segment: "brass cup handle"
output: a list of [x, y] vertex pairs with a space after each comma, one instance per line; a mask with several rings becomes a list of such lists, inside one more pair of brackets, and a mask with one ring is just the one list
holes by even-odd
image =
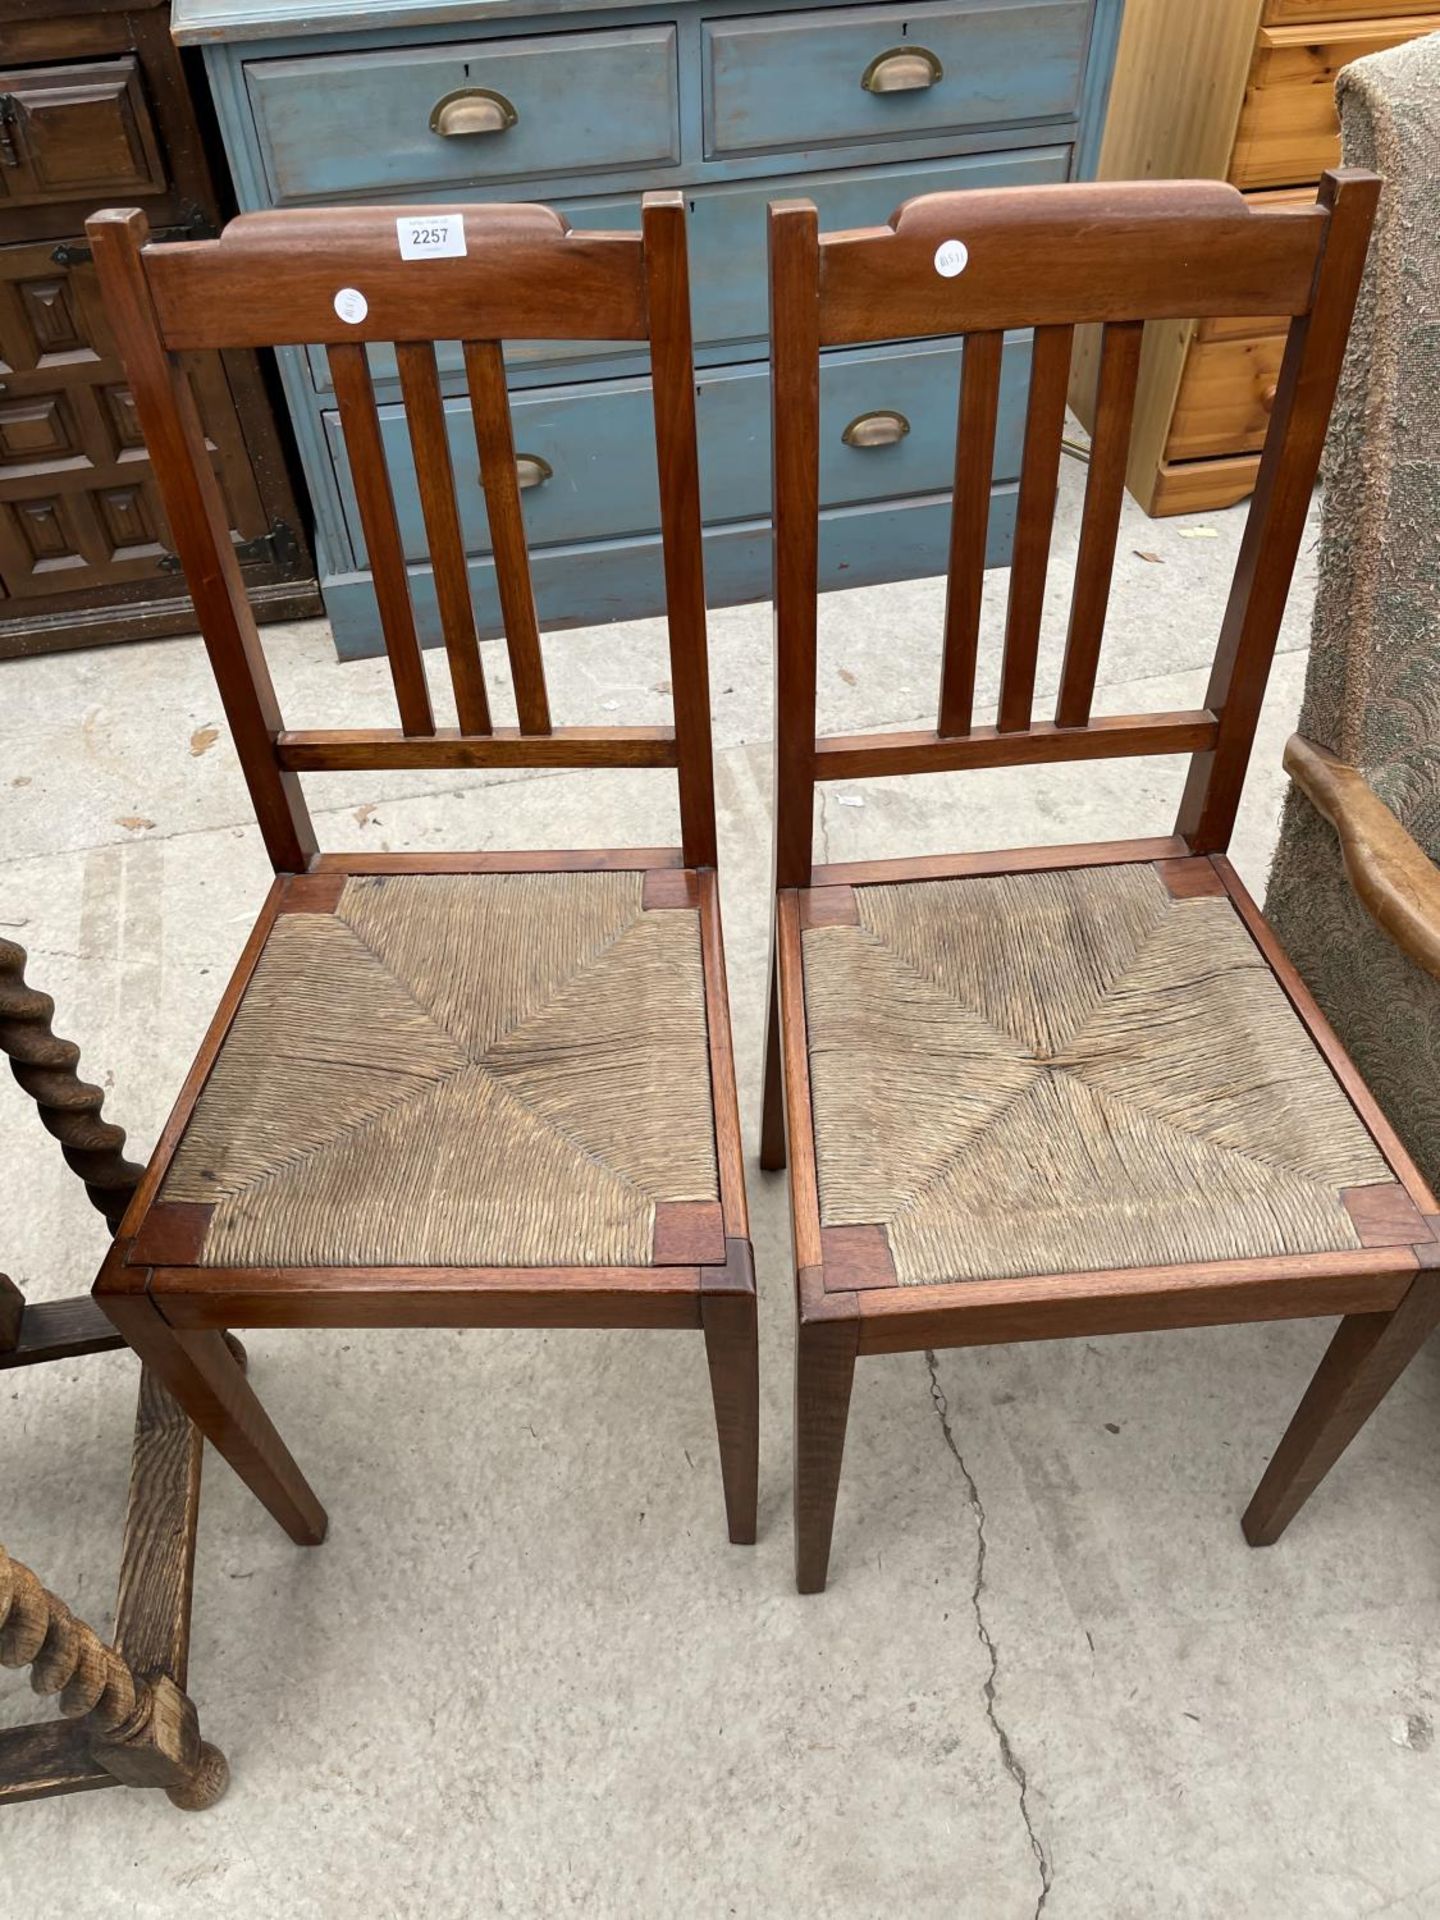
[[883, 93], [928, 89], [943, 79], [943, 66], [935, 54], [923, 46], [904, 44], [884, 51], [871, 60], [862, 77], [861, 87], [873, 93]]
[[541, 485], [553, 476], [553, 468], [545, 459], [536, 455], [520, 453], [515, 458], [517, 484], [521, 491]]
[[894, 411], [873, 411], [858, 416], [845, 427], [841, 437], [844, 445], [862, 449], [889, 446], [897, 443], [910, 432], [910, 423], [904, 414]]
[[432, 111], [429, 122], [430, 130], [443, 137], [452, 137], [503, 133], [518, 122], [518, 111], [507, 97], [494, 90], [482, 88], [466, 88], [451, 92], [438, 101]]

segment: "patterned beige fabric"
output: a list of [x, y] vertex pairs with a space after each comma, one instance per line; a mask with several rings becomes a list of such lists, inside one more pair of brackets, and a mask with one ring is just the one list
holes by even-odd
[[215, 1203], [201, 1259], [204, 1265], [650, 1265], [656, 1201], [713, 1200], [718, 1194], [697, 912], [689, 909], [642, 910], [643, 875], [621, 873], [351, 878], [334, 914], [295, 913], [278, 919], [161, 1190], [160, 1200]]
[[[1386, 178], [1372, 249], [1327, 447], [1319, 587], [1300, 731], [1363, 770], [1372, 786], [1431, 857], [1440, 859], [1440, 319], [1440, 35], [1361, 59], [1343, 72], [1339, 87], [1345, 160], [1374, 167]], [[1347, 882], [1334, 833], [1297, 791], [1289, 793], [1266, 905], [1267, 915], [1393, 1123], [1431, 1181], [1440, 1178], [1440, 984], [1405, 958], [1369, 918]]]
[[1339, 1190], [1393, 1178], [1225, 898], [1174, 899], [1149, 865], [857, 888], [859, 926], [820, 926], [803, 934], [806, 1003], [822, 1224], [884, 1224], [901, 1283], [1034, 1275], [1350, 1248], [1360, 1244]]

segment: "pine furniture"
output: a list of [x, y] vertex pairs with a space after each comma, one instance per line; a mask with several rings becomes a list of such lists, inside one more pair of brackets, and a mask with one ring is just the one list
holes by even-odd
[[[1379, 184], [1374, 174], [1328, 173], [1311, 207], [1259, 208], [1224, 183], [1112, 184], [916, 199], [883, 228], [822, 235], [813, 205], [784, 202], [771, 210], [777, 688], [776, 909], [762, 1165], [790, 1165], [798, 1313], [795, 1492], [799, 1588], [824, 1587], [854, 1365], [865, 1354], [1297, 1316], [1345, 1315], [1329, 1355], [1244, 1517], [1251, 1542], [1273, 1541], [1440, 1315], [1436, 1204], [1224, 857], [1347, 337]], [[953, 516], [937, 727], [923, 732], [816, 738], [817, 368], [821, 349], [889, 334], [962, 336]], [[1203, 709], [1098, 716], [1092, 707], [1145, 324], [1195, 315], [1291, 314], [1275, 408]], [[1191, 757], [1175, 833], [1167, 838], [961, 856], [816, 866], [811, 825], [816, 782], [1159, 752]], [[976, 724], [973, 709], [988, 465], [1002, 340], [1017, 325], [1036, 329], [996, 725]], [[1062, 680], [1054, 720], [1034, 717], [1034, 674], [1074, 327], [1103, 325], [1100, 391]]]
[[[175, 239], [219, 229], [219, 191], [207, 153], [206, 104], [171, 41], [166, 1], [26, 0], [0, 8], [0, 656], [192, 631], [195, 622], [98, 292], [82, 226], [88, 213], [119, 198], [144, 206], [154, 228]], [[307, 532], [297, 507], [270, 388], [253, 353], [196, 356], [191, 375], [226, 500], [229, 525], [262, 617], [289, 620], [320, 611]]]
[[[917, 191], [1080, 179], [1094, 169], [1122, 0], [919, 0], [919, 4], [814, 5], [811, 0], [681, 0], [675, 5], [475, 0], [175, 0], [176, 37], [204, 56], [240, 210], [479, 199], [548, 202], [579, 228], [635, 228], [643, 189], [681, 190], [688, 209], [707, 587], [712, 607], [766, 597], [769, 566], [764, 207], [779, 194], [805, 192], [834, 227], [878, 222]], [[644, 343], [565, 340], [513, 344], [506, 356], [537, 605], [548, 628], [655, 614], [664, 603], [656, 474], [649, 452]], [[822, 583], [838, 587], [938, 572], [944, 567], [949, 453], [936, 402], [945, 382], [946, 343], [887, 342], [827, 353], [823, 370]], [[324, 354], [283, 349], [280, 364], [314, 510], [322, 587], [341, 656], [381, 652], [383, 637], [355, 476]], [[443, 629], [394, 360], [379, 355], [373, 375], [422, 642], [438, 644]], [[460, 359], [452, 349], [440, 361], [441, 392], [466, 531], [466, 563], [483, 633], [503, 625]], [[1007, 344], [990, 535], [992, 564], [1008, 558], [1029, 340], [1020, 332]]]
[[[441, 214], [451, 243], [441, 257], [404, 258], [393, 208], [242, 216], [214, 243], [148, 246], [142, 214], [109, 212], [88, 223], [98, 269], [276, 879], [99, 1282], [95, 1297], [191, 1416], [298, 1542], [320, 1538], [324, 1514], [220, 1344], [223, 1326], [541, 1326], [689, 1328], [704, 1332], [731, 1539], [754, 1540], [757, 1430], [756, 1319], [719, 922], [684, 203], [668, 194], [646, 196], [640, 234], [577, 231], [544, 206], [412, 208], [427, 232]], [[649, 343], [675, 718], [672, 728], [552, 724], [530, 575], [500, 341], [595, 336]], [[399, 728], [289, 731], [277, 707], [176, 357], [196, 346], [254, 347], [272, 342], [323, 348], [353, 465], [384, 622]], [[679, 793], [680, 847], [502, 855], [320, 855], [297, 775], [350, 767], [643, 767], [674, 770]], [[434, 341], [457, 341], [471, 396], [520, 725], [494, 718], [475, 632]], [[370, 365], [383, 352], [398, 366], [445, 633], [458, 726], [437, 722], [418, 647]]]
[[[0, 1727], [0, 1805], [120, 1784], [161, 1788], [185, 1811], [209, 1807], [225, 1792], [229, 1771], [223, 1755], [200, 1736], [195, 1706], [185, 1691], [203, 1441], [151, 1371], [141, 1370], [113, 1642], [107, 1645], [0, 1545], [0, 1667], [29, 1667], [34, 1692], [57, 1700], [62, 1718]], [[25, 981], [26, 953], [17, 943], [0, 938], [0, 1052], [113, 1232], [144, 1170], [124, 1157], [125, 1131], [104, 1117], [101, 1089], [78, 1078], [79, 1049], [52, 1031], [53, 1000]], [[0, 1371], [74, 1359], [124, 1345], [105, 1315], [85, 1296], [29, 1303], [13, 1280], [0, 1273]]]
[[[1202, 176], [1228, 180], [1260, 204], [1312, 202], [1316, 181], [1341, 153], [1333, 90], [1339, 70], [1360, 56], [1440, 30], [1437, 0], [1185, 0], [1128, 0], [1097, 174], [1106, 180]], [[1139, 380], [1127, 485], [1148, 513], [1161, 516], [1219, 509], [1247, 498], [1255, 484], [1276, 390], [1285, 337], [1282, 315], [1249, 315], [1178, 319], [1148, 330]], [[1079, 343], [1070, 402], [1087, 425], [1092, 417], [1096, 363], [1094, 338]]]

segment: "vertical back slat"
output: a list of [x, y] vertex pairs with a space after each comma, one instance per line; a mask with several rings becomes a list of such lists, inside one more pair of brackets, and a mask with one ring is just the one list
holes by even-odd
[[413, 617], [406, 570], [365, 345], [331, 344], [327, 351], [402, 728], [407, 736], [433, 735], [434, 723]]
[[818, 625], [819, 408], [819, 247], [817, 211], [809, 201], [772, 202], [769, 211], [770, 308], [776, 688], [775, 796], [776, 886], [783, 889], [808, 885], [812, 869]]
[[547, 734], [552, 729], [518, 482], [509, 401], [501, 345], [494, 341], [465, 341], [464, 357], [503, 620], [521, 731], [530, 734]]
[[303, 872], [317, 853], [317, 842], [298, 776], [277, 766], [273, 741], [284, 725], [230, 536], [230, 520], [208, 451], [189, 383], [164, 346], [141, 255], [149, 227], [142, 211], [130, 210], [99, 213], [86, 222], [109, 324], [117, 343], [163, 505], [184, 568], [195, 611], [267, 851], [277, 872]]
[[491, 723], [477, 633], [434, 346], [429, 342], [403, 342], [396, 347], [401, 386], [442, 625], [461, 732], [477, 734], [489, 733]]
[[711, 867], [717, 862], [701, 517], [684, 198], [672, 191], [645, 195], [642, 210], [650, 332], [653, 401], [682, 840], [686, 865]]
[[1068, 324], [1035, 328], [1005, 636], [998, 724], [1001, 732], [1025, 731], [1031, 726], [1038, 643], [1056, 499], [1073, 330]]
[[957, 429], [938, 728], [942, 736], [968, 735], [971, 727], [1004, 338], [1000, 331], [969, 335], [963, 346]]
[[1192, 758], [1176, 826], [1198, 852], [1223, 852], [1232, 832], [1280, 625], [1319, 464], [1364, 266], [1380, 181], [1373, 174], [1325, 174], [1319, 199], [1330, 211], [1309, 312], [1292, 321], [1261, 463], [1207, 693], [1207, 707], [1219, 717], [1219, 735], [1214, 749]]
[[1093, 433], [1072, 601], [1056, 716], [1057, 725], [1082, 727], [1089, 722], [1112, 576], [1126, 472], [1143, 333], [1143, 321], [1108, 323], [1103, 330]]

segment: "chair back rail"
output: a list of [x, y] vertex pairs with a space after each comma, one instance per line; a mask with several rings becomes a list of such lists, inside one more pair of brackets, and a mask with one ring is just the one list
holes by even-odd
[[1017, 507], [1002, 666], [998, 721], [1003, 732], [1024, 731], [1030, 724], [1049, 550], [1056, 503], [1073, 327], [1046, 324], [1035, 328]]
[[944, 626], [938, 731], [947, 737], [969, 733], [972, 719], [1001, 374], [1003, 335], [997, 330], [970, 335], [962, 360]]
[[1110, 322], [1102, 330], [1094, 422], [1073, 596], [1055, 718], [1059, 726], [1082, 727], [1089, 721], [1114, 563], [1143, 338], [1143, 321]]
[[[1251, 206], [1235, 188], [1209, 181], [1065, 186], [928, 195], [904, 204], [885, 228], [823, 235], [810, 202], [778, 202], [770, 209], [770, 252], [777, 696], [776, 880], [780, 888], [810, 884], [815, 782], [963, 768], [1164, 753], [1192, 756], [1176, 831], [1195, 852], [1222, 852], [1229, 841], [1349, 330], [1380, 182], [1367, 171], [1327, 172], [1313, 206]], [[819, 414], [818, 355], [825, 346], [940, 334], [962, 336], [955, 478], [935, 730], [822, 738], [816, 735]], [[1259, 475], [1221, 628], [1205, 706], [1193, 712], [1091, 716], [1114, 560], [1145, 321], [1287, 314], [1288, 338]], [[1034, 718], [1034, 689], [1075, 326], [1102, 327], [1097, 403], [1068, 630], [1053, 721]], [[973, 705], [1003, 336], [1016, 328], [1034, 329], [996, 725], [974, 727]]]
[[[644, 235], [571, 230], [562, 216], [544, 205], [472, 204], [448, 206], [283, 210], [242, 216], [198, 253], [193, 242], [156, 246], [146, 260], [158, 326], [168, 348], [367, 343], [415, 339], [645, 339], [648, 335]], [[468, 253], [459, 260], [402, 260], [398, 249], [396, 218], [449, 215], [463, 218]], [[342, 318], [334, 301], [344, 287], [361, 293], [367, 310], [357, 318]]]
[[469, 734], [489, 733], [492, 724], [469, 586], [468, 573], [435, 350], [431, 342], [400, 342], [396, 348], [398, 372], [446, 650], [461, 732]]
[[[396, 231], [405, 209], [367, 208], [243, 215], [214, 242], [152, 245], [141, 212], [101, 212], [87, 224], [102, 289], [267, 849], [278, 872], [301, 872], [316, 859], [316, 840], [297, 774], [334, 769], [472, 767], [665, 767], [677, 770], [683, 855], [689, 865], [714, 865], [715, 837], [704, 593], [684, 209], [678, 193], [646, 194], [640, 234], [578, 233], [547, 207], [498, 205], [416, 210], [457, 218], [466, 242], [459, 257], [402, 259]], [[554, 727], [552, 723], [517, 474], [502, 341], [516, 339], [648, 340], [651, 355], [674, 726]], [[241, 345], [325, 347], [394, 690], [399, 728], [292, 731], [284, 727], [180, 356], [196, 349]], [[483, 668], [435, 342], [455, 339], [461, 346], [519, 727], [495, 727]], [[459, 727], [436, 726], [367, 347], [392, 343]]]
[[328, 359], [363, 532], [402, 727], [408, 735], [433, 735], [434, 721], [413, 614], [404, 555], [365, 346], [349, 342], [328, 347]]
[[465, 366], [505, 630], [517, 706], [523, 728], [530, 734], [549, 734], [551, 726], [538, 625], [529, 566], [502, 352], [496, 341], [464, 343]]

